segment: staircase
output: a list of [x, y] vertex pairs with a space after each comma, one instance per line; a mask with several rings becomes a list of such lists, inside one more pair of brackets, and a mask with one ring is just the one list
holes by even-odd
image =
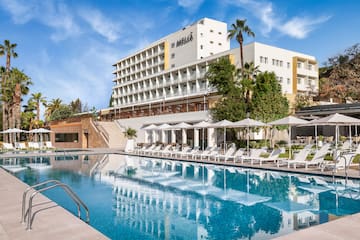
[[103, 134], [106, 138], [108, 143], [109, 148], [117, 148], [124, 149], [126, 144], [126, 140], [128, 140], [124, 137], [123, 130], [114, 122], [104, 122], [98, 121], [97, 123], [97, 127]]

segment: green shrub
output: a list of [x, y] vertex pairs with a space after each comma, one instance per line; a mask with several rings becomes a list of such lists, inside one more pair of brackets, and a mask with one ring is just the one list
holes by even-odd
[[360, 161], [360, 154], [356, 154], [356, 155], [353, 159], [352, 163], [359, 163]]

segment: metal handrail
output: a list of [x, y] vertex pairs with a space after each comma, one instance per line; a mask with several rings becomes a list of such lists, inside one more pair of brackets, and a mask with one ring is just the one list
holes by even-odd
[[[81, 219], [81, 212], [80, 205], [83, 207], [86, 213], [86, 218], [85, 223], [89, 223], [90, 219], [89, 218], [89, 212], [88, 208], [82, 200], [73, 192], [69, 186], [59, 181], [55, 180], [49, 180], [42, 183], [37, 184], [26, 189], [23, 195], [22, 222], [25, 222], [27, 215], [28, 219], [27, 226], [26, 230], [31, 230], [32, 222], [32, 215], [33, 199], [37, 194], [57, 187], [61, 187], [68, 194], [72, 200], [76, 203], [78, 212], [78, 218]], [[27, 210], [25, 214], [25, 206], [26, 196], [27, 194], [31, 189], [35, 190], [29, 199], [28, 209]], [[48, 184], [50, 183], [56, 183], [53, 185], [37, 190], [33, 188]]]

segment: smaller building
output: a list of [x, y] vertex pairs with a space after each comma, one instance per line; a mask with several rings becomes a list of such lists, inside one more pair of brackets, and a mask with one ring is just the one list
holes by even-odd
[[108, 147], [106, 142], [101, 137], [94, 123], [92, 114], [82, 114], [64, 120], [54, 121], [50, 123], [51, 134], [51, 138], [53, 146], [57, 148], [87, 148], [104, 147]]

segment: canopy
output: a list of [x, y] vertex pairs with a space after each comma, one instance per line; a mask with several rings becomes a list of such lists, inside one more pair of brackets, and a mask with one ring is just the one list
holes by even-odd
[[217, 128], [224, 128], [223, 139], [224, 137], [224, 154], [226, 151], [226, 128], [229, 127], [233, 127], [233, 122], [229, 121], [225, 119], [223, 120], [210, 125], [210, 127]]
[[313, 120], [309, 123], [312, 125], [354, 125], [359, 124], [360, 126], [360, 119], [347, 116], [342, 114], [336, 113], [325, 117]]
[[212, 124], [206, 121], [202, 121], [193, 125], [194, 128], [206, 128], [212, 125]]
[[16, 133], [27, 132], [27, 131], [21, 129], [15, 128], [12, 128], [8, 129], [4, 131], [0, 132], [6, 134], [12, 133]]
[[151, 124], [147, 126], [142, 128], [144, 130], [155, 130], [159, 127], [153, 124]]
[[247, 128], [247, 151], [249, 155], [249, 151], [250, 133], [250, 127], [261, 127], [266, 126], [268, 125], [264, 123], [250, 118], [246, 118], [244, 119], [233, 123], [233, 127], [246, 128]]
[[43, 128], [39, 128], [37, 129], [33, 129], [28, 132], [30, 133], [49, 133], [53, 131]]
[[268, 125], [260, 121], [255, 120], [250, 118], [246, 118], [246, 119], [241, 120], [233, 123], [232, 126], [235, 127], [261, 127], [266, 126]]
[[308, 121], [298, 118], [297, 118], [293, 116], [288, 116], [281, 119], [276, 120], [268, 123], [270, 125], [276, 126], [283, 125], [288, 125], [289, 136], [289, 140], [288, 144], [289, 148], [289, 160], [291, 157], [291, 126], [302, 125], [308, 123]]
[[179, 123], [175, 125], [171, 126], [170, 130], [171, 129], [185, 129], [192, 128], [192, 125], [189, 124], [184, 122], [180, 122], [182, 123]]
[[168, 124], [165, 123], [160, 125], [157, 127], [157, 129], [162, 130], [170, 130], [172, 126]]
[[292, 116], [288, 116], [268, 123], [270, 125], [278, 126], [280, 125], [284, 125], [293, 126], [300, 125], [308, 123], [308, 121]]

